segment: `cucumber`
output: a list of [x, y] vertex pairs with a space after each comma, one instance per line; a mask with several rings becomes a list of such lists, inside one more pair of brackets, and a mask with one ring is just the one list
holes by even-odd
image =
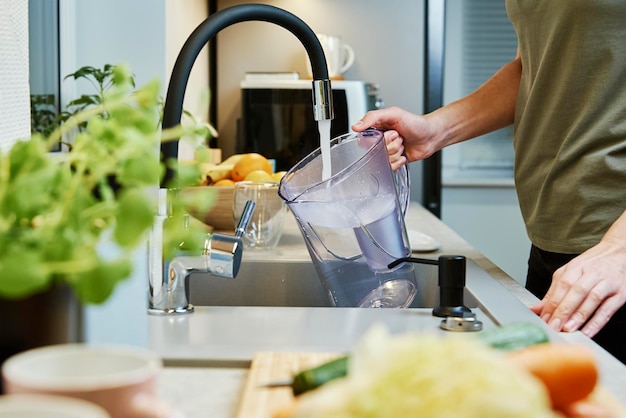
[[[516, 322], [485, 330], [475, 334], [478, 338], [495, 349], [503, 351], [518, 349], [529, 346], [549, 342], [548, 336], [544, 329], [538, 325], [524, 322]], [[291, 387], [294, 395], [296, 396], [319, 387], [331, 380], [346, 376], [348, 364], [348, 356], [342, 356], [316, 367], [302, 371], [294, 376]]]
[[314, 368], [305, 370], [295, 375], [291, 385], [293, 394], [297, 396], [305, 392], [316, 388], [328, 382], [328, 381], [343, 377], [347, 374], [348, 360], [348, 356], [342, 356]]
[[549, 342], [549, 337], [545, 330], [538, 325], [525, 322], [514, 322], [498, 327], [485, 330], [477, 334], [480, 339], [492, 347], [496, 349], [504, 351], [518, 349], [532, 345]]

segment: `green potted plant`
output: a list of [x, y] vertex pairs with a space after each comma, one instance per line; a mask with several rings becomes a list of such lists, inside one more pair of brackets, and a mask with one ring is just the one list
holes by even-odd
[[[160, 132], [159, 118], [161, 106], [158, 81], [152, 82], [136, 90], [129, 68], [121, 66], [105, 66], [103, 70], [86, 67], [69, 76], [76, 78], [96, 78], [99, 94], [80, 96], [58, 120], [58, 124], [49, 135], [34, 134], [29, 138], [18, 142], [7, 152], [0, 155], [0, 299], [20, 299], [42, 292], [59, 283], [69, 286], [82, 303], [101, 303], [109, 297], [118, 283], [129, 276], [132, 270], [131, 255], [134, 248], [145, 243], [146, 234], [152, 226], [156, 207], [149, 191], [157, 186], [164, 171], [158, 155], [158, 143], [184, 135], [182, 127]], [[191, 229], [179, 228], [187, 206], [200, 203], [176, 201], [174, 215], [182, 218], [168, 223], [166, 251], [175, 251], [179, 242], [191, 246], [202, 241], [204, 234]], [[183, 165], [177, 176], [178, 186], [195, 184], [200, 176], [196, 166]], [[48, 152], [71, 132], [75, 132], [68, 152], [58, 153], [52, 158]], [[101, 252], [102, 241], [110, 241], [120, 249], [115, 256]], [[211, 205], [210, 198], [203, 203]]]
[[[146, 243], [147, 233], [153, 224], [156, 207], [155, 197], [164, 169], [159, 157], [159, 143], [186, 135], [206, 134], [206, 126], [188, 125], [160, 131], [161, 99], [157, 80], [136, 90], [131, 72], [124, 66], [106, 66], [101, 70], [90, 67], [80, 69], [69, 77], [96, 80], [97, 94], [81, 96], [71, 103], [66, 112], [53, 118], [46, 100], [36, 102], [43, 106], [35, 117], [39, 131], [13, 145], [7, 152], [0, 152], [0, 314], [3, 318], [0, 335], [0, 362], [17, 352], [44, 345], [82, 341], [82, 304], [101, 304], [107, 301], [119, 283], [131, 275], [134, 249]], [[184, 242], [185, 249], [201, 247], [207, 234], [202, 228], [183, 228], [186, 212], [212, 206], [212, 196], [204, 194], [201, 201], [175, 200], [172, 222], [166, 222], [164, 252], [178, 251]], [[196, 166], [185, 164], [177, 172], [177, 185], [197, 184], [200, 175]], [[48, 152], [59, 147], [62, 142], [67, 142], [67, 152]]]

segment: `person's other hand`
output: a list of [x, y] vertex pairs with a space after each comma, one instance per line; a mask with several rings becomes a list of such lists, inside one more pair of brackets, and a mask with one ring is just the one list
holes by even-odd
[[573, 332], [579, 329], [588, 337], [593, 337], [603, 328], [615, 312], [626, 303], [626, 248], [620, 240], [605, 237], [596, 245], [572, 260], [554, 273], [552, 283], [544, 298], [530, 309], [542, 318], [552, 328], [557, 331]]
[[393, 130], [389, 130], [384, 132], [384, 137], [390, 163], [393, 170], [397, 170], [398, 169], [407, 163], [407, 159], [404, 153], [404, 149], [403, 138], [399, 135], [397, 131]]
[[440, 149], [437, 144], [438, 133], [435, 125], [429, 117], [417, 115], [397, 107], [392, 107], [368, 112], [362, 119], [354, 124], [351, 128], [357, 133], [369, 128], [375, 128], [383, 131], [392, 168], [397, 169], [407, 162], [417, 161], [428, 157]]

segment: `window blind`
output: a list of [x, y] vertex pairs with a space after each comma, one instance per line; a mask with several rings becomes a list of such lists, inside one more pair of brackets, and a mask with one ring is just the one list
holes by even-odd
[[470, 93], [482, 84], [489, 78], [501, 67], [515, 57], [517, 48], [517, 40], [515, 31], [507, 16], [504, 0], [464, 0], [463, 27], [463, 58], [464, 62], [463, 85], [466, 94]]
[[[517, 36], [507, 14], [504, 0], [463, 0], [462, 29], [462, 53], [463, 67], [461, 81], [461, 87], [464, 95], [471, 93], [491, 77], [504, 65], [515, 57], [517, 49]], [[513, 147], [513, 130], [511, 126], [488, 134], [467, 143], [467, 146], [460, 148], [461, 167], [468, 169], [477, 168], [484, 168], [512, 170], [514, 154]]]

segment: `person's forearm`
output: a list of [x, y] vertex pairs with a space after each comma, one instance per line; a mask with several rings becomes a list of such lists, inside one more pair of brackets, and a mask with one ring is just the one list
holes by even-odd
[[444, 146], [464, 141], [510, 125], [514, 121], [515, 106], [519, 88], [521, 73], [521, 60], [518, 53], [517, 58], [504, 66], [486, 82], [474, 92], [463, 98], [447, 105], [425, 116], [441, 128], [441, 141]]

